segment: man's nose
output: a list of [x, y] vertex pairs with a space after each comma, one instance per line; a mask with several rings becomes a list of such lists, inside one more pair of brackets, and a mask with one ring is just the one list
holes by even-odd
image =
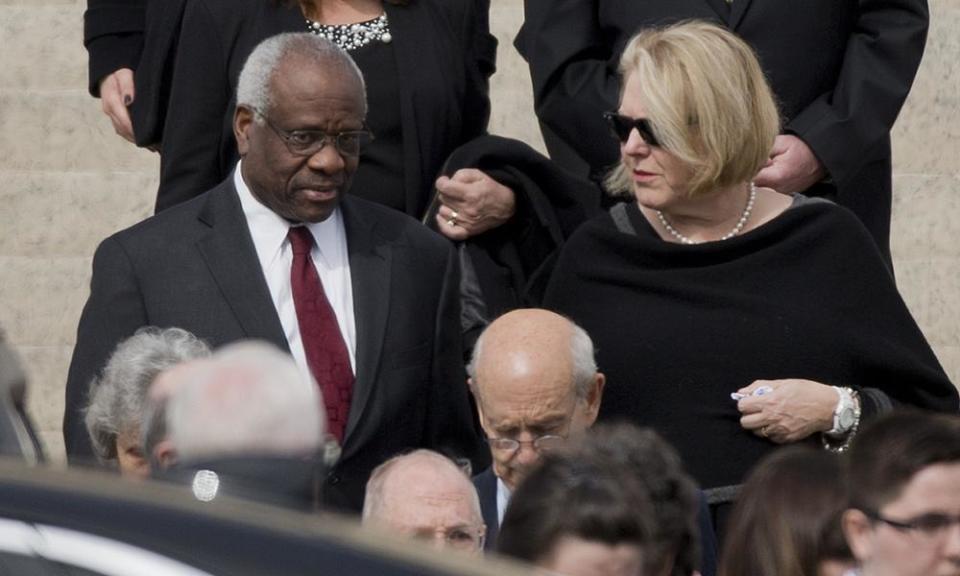
[[539, 459], [539, 454], [538, 452], [532, 443], [523, 443], [519, 447], [515, 456], [516, 461], [521, 464], [531, 464], [535, 462]]
[[308, 158], [308, 165], [311, 169], [329, 174], [335, 173], [343, 170], [345, 163], [344, 159], [337, 149], [335, 143], [332, 139], [325, 140], [321, 149], [316, 152]]
[[960, 522], [955, 522], [948, 527], [948, 534], [945, 536], [946, 540], [944, 543], [944, 555], [951, 560], [955, 566], [960, 567]]

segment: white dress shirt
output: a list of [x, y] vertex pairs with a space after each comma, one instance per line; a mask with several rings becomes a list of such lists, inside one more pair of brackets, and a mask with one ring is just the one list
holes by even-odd
[[504, 515], [512, 493], [508, 486], [497, 476], [497, 491], [496, 498], [497, 510], [498, 526], [502, 524]]
[[[275, 213], [255, 198], [243, 179], [239, 161], [234, 173], [234, 182], [268, 288], [293, 357], [308, 381], [313, 381], [307, 362], [300, 334], [290, 280], [293, 253], [287, 236], [291, 223]], [[315, 240], [311, 255], [327, 298], [336, 316], [341, 334], [346, 344], [352, 369], [356, 375], [356, 331], [351, 276], [348, 256], [346, 235], [341, 212], [338, 208], [323, 222], [305, 224]]]

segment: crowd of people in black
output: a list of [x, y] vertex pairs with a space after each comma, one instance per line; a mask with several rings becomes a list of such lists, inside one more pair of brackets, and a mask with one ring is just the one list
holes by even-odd
[[157, 214], [102, 241], [94, 257], [90, 296], [81, 316], [66, 389], [64, 436], [70, 464], [114, 467], [124, 476], [191, 483], [201, 470], [219, 473], [223, 490], [282, 506], [357, 515], [365, 525], [473, 553], [492, 551], [568, 576], [960, 575], [960, 419], [957, 393], [897, 291], [889, 249], [891, 182], [889, 132], [920, 63], [928, 18], [925, 1], [839, 2], [528, 0], [516, 47], [530, 65], [536, 110], [551, 159], [520, 143], [485, 134], [496, 48], [484, 0], [88, 0], [85, 41], [90, 54], [90, 86], [121, 135], [162, 154]]

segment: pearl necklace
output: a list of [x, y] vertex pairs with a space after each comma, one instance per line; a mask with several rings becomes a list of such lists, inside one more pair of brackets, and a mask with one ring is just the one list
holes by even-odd
[[[756, 188], [753, 182], [750, 182], [749, 189], [749, 198], [742, 214], [737, 223], [731, 231], [720, 238], [720, 240], [727, 240], [736, 236], [740, 233], [747, 222], [754, 206], [756, 195]], [[672, 236], [682, 244], [691, 245], [699, 243], [680, 233], [668, 222], [662, 211], [656, 210], [656, 214], [663, 228]]]
[[392, 38], [386, 12], [376, 18], [368, 21], [353, 24], [335, 25], [329, 25], [314, 21], [308, 18], [306, 22], [309, 31], [316, 35], [330, 40], [346, 51], [351, 51], [376, 41], [388, 44], [392, 42]]

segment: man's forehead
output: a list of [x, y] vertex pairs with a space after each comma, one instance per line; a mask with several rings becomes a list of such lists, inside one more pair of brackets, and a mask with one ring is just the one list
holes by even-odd
[[357, 72], [346, 63], [330, 58], [316, 59], [295, 55], [291, 55], [280, 62], [270, 79], [270, 91], [276, 97], [287, 95], [306, 96], [355, 99], [362, 104], [363, 100], [362, 80], [357, 76]]

